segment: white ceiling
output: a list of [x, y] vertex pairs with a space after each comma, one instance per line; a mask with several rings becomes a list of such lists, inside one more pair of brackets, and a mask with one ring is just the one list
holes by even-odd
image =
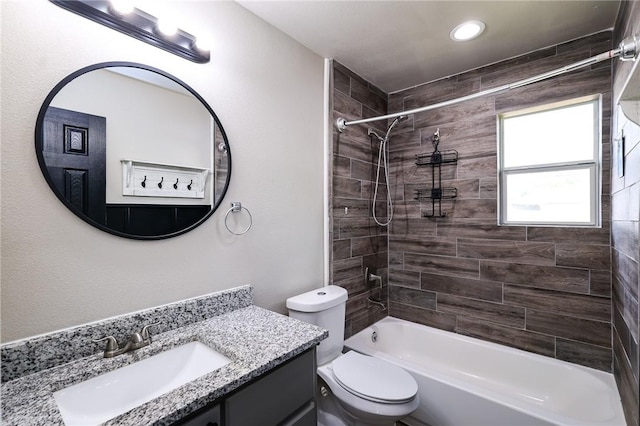
[[[244, 7], [323, 57], [333, 58], [388, 93], [438, 79], [614, 27], [620, 0], [578, 1], [453, 1], [326, 1], [289, 0], [285, 1], [266, 1], [236, 0]], [[465, 20], [482, 20], [486, 25], [486, 30], [478, 39], [465, 42], [454, 42], [448, 37], [452, 28]]]

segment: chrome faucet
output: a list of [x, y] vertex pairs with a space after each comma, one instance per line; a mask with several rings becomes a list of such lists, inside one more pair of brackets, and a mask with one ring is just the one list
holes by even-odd
[[365, 284], [367, 287], [369, 282], [373, 281], [378, 283], [377, 290], [378, 288], [378, 300], [370, 296], [367, 299], [368, 302], [377, 305], [381, 307], [383, 311], [387, 309], [385, 304], [382, 300], [382, 296], [383, 281], [382, 276], [374, 274], [369, 272], [369, 268], [366, 266], [365, 273]]
[[368, 272], [368, 268], [367, 267], [368, 278], [367, 278], [369, 282], [372, 281], [373, 281], [377, 282], [380, 289], [383, 287], [382, 277], [379, 275], [378, 275], [371, 273]]
[[104, 351], [104, 358], [109, 358], [117, 356], [127, 352], [139, 349], [148, 345], [152, 342], [150, 334], [148, 330], [149, 327], [159, 325], [159, 322], [146, 325], [138, 332], [132, 333], [124, 347], [120, 348], [116, 339], [112, 336], [107, 336], [100, 339], [92, 340], [92, 342], [97, 343], [102, 341], [106, 341], [106, 347]]

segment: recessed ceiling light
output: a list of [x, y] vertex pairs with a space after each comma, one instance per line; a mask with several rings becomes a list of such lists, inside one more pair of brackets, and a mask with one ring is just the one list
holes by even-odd
[[485, 28], [485, 24], [480, 21], [467, 21], [455, 27], [450, 33], [450, 38], [455, 41], [465, 41], [473, 39], [479, 36], [483, 32]]

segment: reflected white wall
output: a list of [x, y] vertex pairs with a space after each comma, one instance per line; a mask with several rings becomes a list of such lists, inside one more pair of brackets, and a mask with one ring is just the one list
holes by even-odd
[[[51, 106], [103, 117], [106, 119], [106, 203], [169, 204], [211, 204], [210, 190], [205, 199], [186, 199], [153, 197], [135, 198], [123, 196], [121, 160], [132, 160], [196, 168], [211, 169], [213, 153], [213, 133], [211, 116], [199, 100], [187, 92], [179, 92], [138, 80], [104, 69], [100, 69], [83, 74], [70, 82], [52, 99]], [[211, 185], [210, 178], [207, 184]]]

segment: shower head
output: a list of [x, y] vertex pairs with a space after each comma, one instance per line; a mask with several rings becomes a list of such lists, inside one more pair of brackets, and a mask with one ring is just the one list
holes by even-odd
[[405, 121], [408, 119], [408, 115], [401, 115], [396, 117], [389, 127], [390, 128], [394, 127], [396, 125], [401, 122]]
[[374, 135], [377, 139], [378, 138], [380, 142], [386, 142], [389, 136], [391, 130], [399, 123], [408, 119], [408, 115], [402, 115], [395, 118], [388, 128], [384, 137], [380, 136], [373, 128], [368, 128], [368, 135], [370, 136]]
[[387, 131], [387, 137], [392, 129], [399, 123], [408, 119], [408, 116], [406, 115], [403, 115], [396, 117], [389, 127]]

